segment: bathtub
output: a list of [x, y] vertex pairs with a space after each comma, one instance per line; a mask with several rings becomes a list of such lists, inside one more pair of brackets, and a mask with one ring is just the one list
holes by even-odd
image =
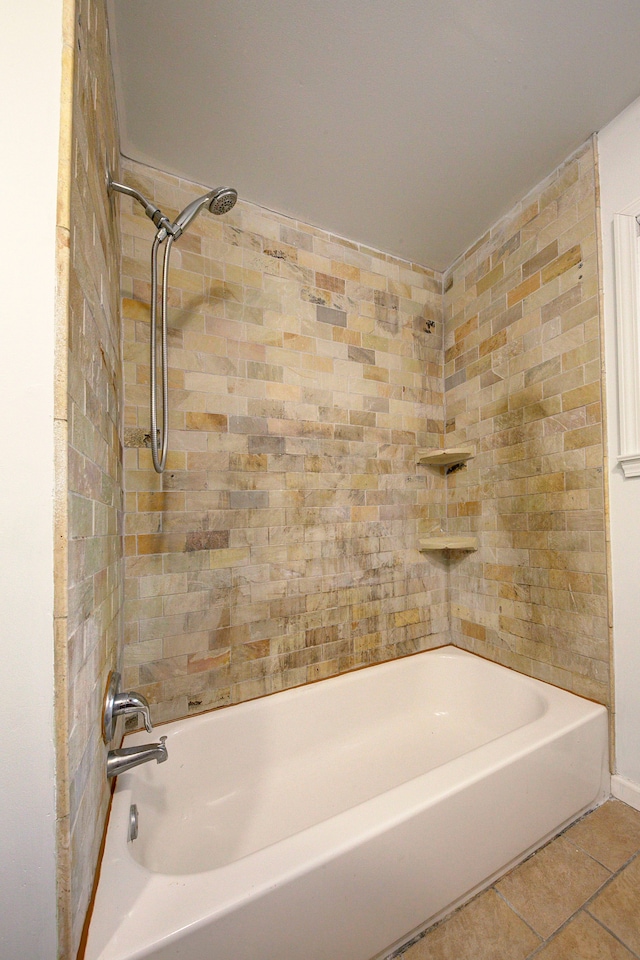
[[[478, 890], [609, 794], [606, 708], [451, 647], [443, 647], [163, 726], [170, 758], [164, 765], [146, 764], [117, 778], [85, 960], [364, 960], [379, 959]], [[139, 809], [139, 839], [127, 842], [130, 804]], [[150, 740], [147, 734], [134, 734], [127, 744]]]

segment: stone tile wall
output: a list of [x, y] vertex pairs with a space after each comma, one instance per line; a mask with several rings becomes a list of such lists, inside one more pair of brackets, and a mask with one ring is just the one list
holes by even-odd
[[448, 476], [447, 517], [449, 532], [478, 534], [479, 551], [451, 562], [452, 642], [514, 668], [605, 703], [609, 700], [609, 646], [607, 612], [602, 393], [597, 246], [597, 192], [593, 144], [588, 142], [461, 258], [449, 272], [445, 282], [445, 351], [446, 445], [471, 447], [476, 455], [465, 468]]
[[123, 632], [122, 479], [122, 372], [119, 312], [119, 240], [114, 211], [105, 192], [106, 163], [117, 171], [119, 152], [105, 9], [102, 0], [69, 0], [66, 7], [58, 246], [59, 290], [56, 371], [57, 516], [56, 521], [56, 643], [60, 958], [75, 958], [93, 884], [110, 793], [105, 773], [106, 750], [101, 738], [102, 701], [108, 671], [118, 663]]
[[[203, 213], [175, 246], [170, 281], [170, 452], [164, 476], [154, 473], [148, 443], [149, 258], [153, 227], [137, 203], [121, 196], [126, 400], [126, 683], [150, 697], [155, 720], [182, 716], [447, 642], [448, 602], [444, 562], [418, 553], [418, 538], [444, 520], [444, 478], [415, 464], [419, 450], [439, 445], [443, 435], [441, 277], [432, 271], [381, 254], [240, 201], [231, 213], [221, 218]], [[122, 177], [157, 203], [170, 217], [205, 189], [126, 160]]]

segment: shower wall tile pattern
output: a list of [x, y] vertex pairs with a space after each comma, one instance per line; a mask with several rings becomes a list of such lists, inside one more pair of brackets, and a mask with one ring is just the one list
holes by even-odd
[[56, 359], [56, 547], [55, 594], [56, 616], [56, 713], [57, 741], [59, 956], [67, 960], [76, 956], [93, 885], [110, 793], [105, 773], [106, 750], [101, 738], [102, 701], [108, 670], [116, 666], [121, 651], [123, 628], [124, 572], [122, 541], [122, 374], [119, 278], [120, 239], [105, 188], [106, 162], [117, 171], [119, 149], [105, 10], [102, 0], [68, 0], [65, 11], [63, 62], [63, 100], [58, 217], [58, 321]]
[[[421, 450], [441, 445], [444, 436], [442, 276], [242, 202], [222, 219], [203, 213], [175, 246], [170, 279], [170, 452], [164, 476], [154, 473], [149, 448], [149, 258], [153, 227], [138, 205], [121, 196], [125, 384], [126, 590], [125, 682], [150, 697], [155, 719], [167, 719], [246, 699], [447, 642], [449, 629], [446, 562], [418, 552], [418, 539], [445, 522], [445, 476], [415, 464]], [[123, 176], [171, 216], [206, 189], [125, 160]]]
[[531, 193], [453, 266], [445, 281], [445, 362], [446, 446], [468, 446], [477, 454], [464, 469], [448, 475], [447, 518], [449, 532], [476, 534], [480, 550], [452, 562], [450, 581], [453, 643], [523, 672], [607, 704], [609, 697], [609, 643], [607, 609], [607, 563], [603, 465], [602, 372], [597, 241], [597, 189], [594, 148], [591, 141]]

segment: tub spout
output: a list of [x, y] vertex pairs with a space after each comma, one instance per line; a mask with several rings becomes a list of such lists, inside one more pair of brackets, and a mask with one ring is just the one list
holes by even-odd
[[166, 736], [162, 736], [159, 743], [154, 743], [131, 747], [117, 749], [109, 751], [107, 758], [107, 777], [111, 778], [136, 766], [154, 759], [160, 764], [168, 759], [166, 743]]

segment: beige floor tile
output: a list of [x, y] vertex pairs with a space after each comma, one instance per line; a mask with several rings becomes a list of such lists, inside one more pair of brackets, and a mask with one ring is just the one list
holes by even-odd
[[582, 960], [635, 960], [633, 955], [586, 913], [581, 912], [535, 956], [535, 960], [568, 960], [572, 958]]
[[544, 939], [548, 937], [592, 896], [610, 875], [609, 871], [561, 836], [552, 842], [497, 883], [496, 887], [518, 914]]
[[617, 870], [636, 853], [640, 850], [640, 812], [617, 800], [610, 800], [573, 827], [564, 834], [564, 838], [575, 844], [613, 872]]
[[402, 960], [507, 960], [525, 960], [541, 941], [520, 918], [514, 914], [494, 890], [489, 890], [455, 913], [447, 920], [429, 932], [419, 941], [402, 954]]
[[640, 954], [640, 855], [624, 869], [590, 905], [589, 912], [598, 919], [633, 951]]

